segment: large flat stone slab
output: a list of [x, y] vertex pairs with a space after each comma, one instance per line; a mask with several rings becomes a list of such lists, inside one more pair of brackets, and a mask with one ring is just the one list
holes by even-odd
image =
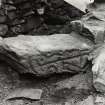
[[85, 66], [88, 61], [87, 62], [87, 57], [93, 45], [91, 41], [82, 37], [74, 32], [69, 35], [70, 34], [59, 34], [48, 36], [22, 36], [7, 38], [4, 39], [2, 44], [1, 45], [2, 50], [0, 51], [1, 55], [1, 60], [3, 60], [7, 62], [12, 68], [16, 70], [20, 73], [32, 73], [38, 76], [44, 76], [49, 75], [55, 73], [64, 73], [62, 72], [77, 73], [83, 71], [86, 66]]

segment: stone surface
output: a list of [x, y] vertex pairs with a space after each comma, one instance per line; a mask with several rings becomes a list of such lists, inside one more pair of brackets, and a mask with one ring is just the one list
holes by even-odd
[[8, 26], [3, 24], [0, 24], [0, 36], [3, 37], [5, 36], [8, 31]]
[[66, 102], [65, 105], [94, 105], [94, 99], [92, 95], [89, 96], [85, 99], [82, 101], [75, 103], [73, 103], [71, 102], [72, 103]]
[[10, 93], [9, 92], [13, 90], [13, 89], [16, 85], [17, 83], [18, 85], [17, 79], [16, 81], [17, 77], [17, 76], [13, 74], [16, 73], [12, 71], [11, 73], [8, 66], [9, 65], [7, 65], [0, 61], [1, 62], [0, 65], [0, 104], [2, 105], [6, 105], [4, 99], [5, 101], [6, 96]]
[[7, 17], [4, 15], [0, 15], [0, 24], [2, 24], [6, 22], [7, 21]]
[[79, 2], [78, 4], [78, 0], [72, 1], [74, 0], [63, 0], [66, 2], [70, 4], [71, 5], [72, 5], [85, 13], [88, 5], [94, 2], [94, 0], [83, 0], [79, 1]]
[[105, 105], [105, 96], [103, 95], [97, 95], [95, 98], [95, 105]]
[[90, 96], [84, 100], [80, 102], [79, 102], [75, 105], [94, 105], [94, 97], [92, 95]]
[[35, 100], [40, 100], [42, 94], [42, 90], [40, 89], [26, 88], [21, 88], [19, 89], [18, 89], [12, 92], [8, 95], [7, 100], [14, 99], [23, 98]]
[[[61, 80], [59, 79], [61, 78], [56, 76], [54, 80], [54, 77], [52, 77], [46, 82], [51, 84], [45, 85], [48, 86], [47, 90], [48, 88], [47, 94], [49, 91], [49, 94], [46, 99], [45, 97], [43, 103], [47, 105], [51, 104], [52, 105], [57, 105], [55, 104], [63, 105], [64, 103], [68, 103], [70, 105], [78, 105], [78, 103], [88, 98], [88, 96], [90, 96], [94, 90], [92, 84], [92, 76], [91, 72], [92, 73], [89, 69], [88, 67], [88, 73], [80, 74], [77, 75], [72, 77], [65, 76], [65, 79], [62, 75]], [[46, 94], [45, 92], [44, 94]]]
[[[71, 5], [70, 5], [63, 0], [57, 0], [55, 1], [51, 0], [45, 1], [47, 0], [21, 0], [17, 1], [13, 0], [3, 0], [2, 7], [1, 9], [0, 7], [0, 23], [5, 23], [9, 28], [8, 32], [8, 36], [5, 37], [9, 37], [14, 36], [21, 34], [28, 35], [28, 34], [33, 35], [49, 35], [58, 33], [67, 34], [65, 33], [70, 33], [71, 31], [69, 32], [65, 31], [62, 31], [63, 26], [66, 31], [67, 24], [68, 23], [70, 23], [72, 17], [73, 21], [76, 18], [81, 17], [84, 13], [79, 10]], [[25, 20], [25, 22], [22, 22], [21, 24], [21, 20]], [[14, 23], [17, 21], [18, 21], [18, 25]], [[39, 11], [42, 10], [41, 12]], [[57, 27], [60, 26], [59, 28]], [[66, 27], [64, 27], [65, 25]], [[69, 29], [70, 31], [70, 28]]]
[[[69, 35], [67, 34], [58, 34], [50, 36], [21, 36], [9, 38], [5, 38], [3, 41], [4, 44], [0, 46], [2, 46], [4, 50], [4, 52], [1, 51], [1, 59], [5, 61], [12, 67], [16, 70], [21, 73], [32, 73], [37, 75], [38, 76], [44, 76], [49, 75], [55, 73], [61, 73], [65, 72], [72, 73], [76, 73], [85, 71], [86, 64], [87, 60], [87, 57], [93, 45], [91, 41], [88, 40], [83, 38], [77, 34], [75, 33], [73, 33]], [[7, 59], [8, 56], [8, 61]], [[2, 55], [3, 53], [3, 57]]]
[[95, 47], [92, 53], [90, 53], [90, 58], [92, 61], [93, 65], [92, 69], [93, 73], [93, 81], [94, 85], [97, 90], [97, 91], [104, 92], [105, 92], [105, 64], [104, 66], [105, 60], [105, 43], [104, 43], [100, 45], [96, 47]]
[[71, 22], [73, 30], [75, 30], [81, 34], [82, 35], [86, 37], [92, 39], [90, 40], [94, 40], [95, 43], [100, 43], [104, 42], [105, 38], [105, 13], [104, 9], [102, 10], [95, 10], [97, 11], [93, 10], [93, 11], [89, 13], [84, 16], [82, 16], [84, 17], [80, 19], [82, 20], [78, 20]]
[[89, 90], [90, 89], [91, 91], [92, 87], [92, 76], [91, 67], [88, 66], [87, 71], [86, 69], [87, 72], [83, 74], [84, 73], [81, 73], [70, 78], [68, 78], [59, 82], [57, 82], [56, 86], [57, 84], [57, 88], [56, 89], [58, 90], [63, 88], [67, 88], [70, 89], [74, 87], [76, 88], [74, 89], [80, 90], [78, 89], [82, 89], [86, 90], [84, 89]]

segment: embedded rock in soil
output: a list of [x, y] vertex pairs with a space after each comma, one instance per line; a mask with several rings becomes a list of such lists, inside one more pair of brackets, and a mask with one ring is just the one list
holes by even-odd
[[73, 33], [69, 35], [67, 34], [57, 34], [50, 36], [20, 36], [16, 37], [6, 38], [3, 40], [3, 45], [1, 45], [2, 49], [2, 51], [0, 51], [1, 55], [0, 54], [2, 60], [6, 61], [9, 65], [20, 73], [32, 73], [37, 75], [38, 76], [46, 76], [55, 73], [64, 73], [62, 72], [76, 73], [85, 71], [87, 61], [87, 57], [93, 45], [91, 41], [88, 40], [83, 38], [77, 34], [73, 32]]
[[65, 102], [65, 105], [94, 105], [94, 99], [92, 95], [89, 96], [85, 99], [79, 102], [75, 103], [71, 102], [72, 103], [68, 102]]
[[7, 100], [13, 99], [24, 98], [34, 100], [40, 100], [42, 94], [42, 90], [40, 89], [26, 88], [19, 88], [21, 89], [17, 89], [9, 94], [7, 98]]
[[83, 16], [84, 17], [80, 19], [82, 20], [78, 20], [71, 22], [73, 30], [77, 31], [77, 32], [86, 37], [92, 39], [90, 40], [94, 40], [95, 43], [100, 43], [104, 42], [105, 38], [105, 12], [104, 14], [105, 10], [98, 10], [94, 11], [96, 10], [92, 11], [92, 12], [87, 14]]

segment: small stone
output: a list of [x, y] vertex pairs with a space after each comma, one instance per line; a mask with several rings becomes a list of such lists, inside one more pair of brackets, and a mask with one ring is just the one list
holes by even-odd
[[94, 99], [92, 95], [88, 96], [85, 100], [84, 98], [83, 101], [80, 101], [76, 103], [72, 100], [72, 101], [65, 102], [65, 104], [63, 105], [94, 105]]
[[76, 105], [94, 105], [94, 100], [93, 96], [88, 96], [88, 98], [87, 98], [82, 101], [77, 103]]
[[32, 7], [31, 3], [29, 2], [25, 2], [27, 3], [24, 3], [18, 6], [18, 8], [22, 10], [29, 9]]
[[6, 99], [7, 100], [13, 99], [16, 98], [14, 99], [19, 98], [26, 98], [34, 100], [40, 100], [42, 94], [42, 90], [40, 89], [26, 88], [22, 88], [18, 89], [10, 93]]
[[6, 34], [8, 30], [8, 26], [6, 25], [0, 24], [0, 36], [4, 37]]
[[11, 11], [16, 10], [16, 9], [17, 8], [12, 5], [5, 5], [5, 7], [4, 7], [7, 11]]
[[82, 1], [82, 0], [78, 3], [78, 0], [72, 1], [74, 0], [63, 0], [66, 2], [71, 5], [72, 5], [80, 10], [84, 12], [87, 12], [84, 10], [86, 10], [88, 5], [94, 2], [94, 0], [86, 0]]
[[0, 15], [0, 23], [5, 23], [7, 21], [7, 17], [4, 15]]
[[11, 27], [12, 32], [16, 34], [19, 34], [23, 32], [22, 29], [23, 31], [23, 27], [21, 25], [17, 25], [13, 27]]
[[26, 20], [24, 19], [17, 19], [17, 18], [13, 20], [11, 24], [14, 26], [16, 26], [20, 24], [25, 24], [26, 22]]
[[[66, 72], [73, 73], [77, 73], [85, 70], [87, 60], [87, 56], [90, 51], [90, 50], [93, 45], [93, 44], [90, 40], [86, 40], [79, 35], [75, 33], [70, 33], [72, 34], [57, 34], [49, 36], [45, 35], [46, 36], [22, 36], [7, 38], [4, 39], [5, 46], [8, 46], [3, 49], [8, 50], [8, 52], [14, 52], [17, 57], [9, 53], [12, 56], [10, 57], [9, 55], [10, 61], [8, 62], [10, 65], [10, 66], [14, 67], [21, 73], [32, 73], [37, 75], [38, 76], [43, 76], [50, 75], [56, 73], [61, 73]], [[16, 61], [15, 63], [14, 59], [12, 62], [13, 57]], [[7, 61], [5, 57], [4, 60], [6, 60]], [[19, 27], [20, 29], [22, 28], [20, 27]], [[15, 66], [12, 65], [14, 64]], [[3, 53], [2, 51], [1, 53]], [[19, 60], [18, 58], [19, 56]], [[11, 65], [10, 63], [11, 61]]]
[[43, 15], [45, 10], [43, 9], [45, 8], [41, 8], [37, 9], [37, 11], [39, 15]]
[[14, 11], [9, 11], [7, 15], [8, 15], [9, 19], [12, 20], [16, 18], [16, 12]]

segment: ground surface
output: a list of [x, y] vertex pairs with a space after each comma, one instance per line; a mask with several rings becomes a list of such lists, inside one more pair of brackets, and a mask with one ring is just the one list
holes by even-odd
[[[64, 89], [65, 85], [62, 85], [68, 81], [70, 82], [68, 79], [71, 76], [67, 74], [63, 75], [52, 76], [52, 78], [48, 78], [44, 79], [40, 78], [35, 78], [31, 76], [27, 78], [27, 76], [20, 76], [20, 79], [17, 73], [13, 71], [9, 68], [9, 72], [7, 65], [2, 65], [1, 63], [0, 68], [0, 101], [0, 105], [39, 105], [43, 104], [47, 105], [51, 104], [52, 105], [57, 105], [55, 104], [63, 105], [69, 98], [69, 102], [70, 100], [74, 100], [78, 102], [81, 101], [86, 98], [91, 94], [93, 94], [93, 91], [78, 90], [72, 89], [69, 90], [65, 88]], [[20, 88], [31, 88], [42, 89], [43, 91], [43, 93], [40, 101], [36, 101], [28, 99], [23, 98], [17, 99], [17, 98], [12, 100], [6, 101], [7, 96], [12, 92], [17, 89], [19, 89]], [[84, 77], [86, 75], [82, 76], [82, 74], [78, 76], [71, 80], [71, 83], [74, 82], [71, 85], [77, 86], [77, 88], [83, 88], [81, 87], [87, 88], [86, 81], [84, 83]], [[54, 92], [55, 90], [55, 83], [58, 85], [57, 89], [61, 89], [56, 93]], [[57, 95], [56, 98], [54, 95], [53, 97], [48, 94], [53, 93]], [[60, 98], [62, 96], [68, 97], [67, 98], [67, 100]], [[85, 79], [88, 78], [90, 78], [91, 73], [89, 73], [89, 74]], [[91, 81], [89, 80], [88, 81], [91, 85]], [[69, 86], [70, 84], [67, 83], [66, 85]], [[79, 87], [78, 86], [78, 84], [80, 84]], [[58, 97], [59, 95], [61, 96], [59, 97]], [[81, 80], [81, 85], [80, 83]], [[74, 103], [73, 105], [75, 105]], [[62, 81], [63, 80], [65, 81]]]

